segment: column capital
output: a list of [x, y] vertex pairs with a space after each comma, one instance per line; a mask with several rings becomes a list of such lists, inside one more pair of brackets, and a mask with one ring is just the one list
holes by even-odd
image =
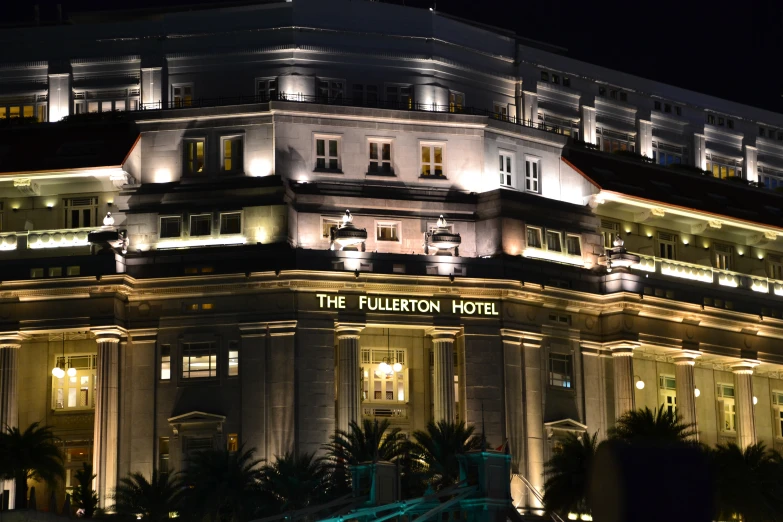
[[454, 341], [457, 335], [461, 332], [461, 328], [451, 327], [433, 327], [426, 330], [426, 335], [432, 337], [433, 341], [439, 340], [450, 341]]
[[118, 328], [105, 328], [107, 329], [96, 330], [92, 330], [95, 335], [96, 342], [101, 343], [119, 343], [121, 339], [125, 334], [125, 332]]
[[620, 342], [616, 343], [610, 343], [604, 346], [610, 350], [612, 357], [633, 357], [633, 350], [638, 347], [638, 344], [626, 342]]
[[367, 326], [363, 323], [345, 323], [335, 322], [335, 331], [337, 335], [338, 340], [345, 339], [357, 339], [360, 337], [361, 331]]
[[701, 352], [692, 350], [682, 350], [673, 356], [673, 361], [675, 365], [688, 365], [692, 366], [695, 365], [695, 359], [701, 356]]
[[753, 369], [760, 364], [760, 361], [752, 359], [743, 359], [739, 362], [731, 365], [732, 372], [735, 374], [746, 374], [753, 375]]
[[0, 348], [13, 348], [20, 349], [22, 343], [25, 338], [21, 333], [17, 332], [2, 332], [0, 335]]

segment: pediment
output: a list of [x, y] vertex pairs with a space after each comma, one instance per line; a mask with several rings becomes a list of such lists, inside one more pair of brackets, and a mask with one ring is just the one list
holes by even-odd
[[223, 424], [226, 418], [225, 416], [198, 411], [191, 411], [191, 412], [168, 418], [168, 421], [172, 429], [175, 438], [177, 438], [180, 432], [184, 430], [213, 430], [218, 433], [222, 433]]
[[556, 432], [563, 432], [586, 433], [588, 426], [569, 418], [545, 423], [544, 425], [548, 435], [550, 437]]

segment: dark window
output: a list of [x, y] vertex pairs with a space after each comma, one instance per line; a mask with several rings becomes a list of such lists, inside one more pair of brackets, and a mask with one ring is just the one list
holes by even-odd
[[681, 116], [681, 107], [677, 106], [676, 105], [675, 110], [676, 115]]
[[552, 83], [558, 84], [560, 83], [560, 79], [559, 75], [555, 74], [552, 74]]
[[211, 225], [211, 220], [212, 216], [208, 214], [204, 214], [200, 215], [190, 215], [190, 221], [189, 234], [191, 237], [200, 236], [208, 236], [212, 234]]
[[599, 87], [598, 92], [600, 97], [601, 96], [606, 96], [606, 88], [604, 87]]
[[765, 129], [761, 127], [759, 127], [759, 136], [764, 137], [765, 137]]
[[627, 93], [623, 92], [620, 92], [619, 95], [620, 101], [626, 102], [627, 100]]
[[549, 81], [549, 73], [545, 71], [541, 71], [541, 80], [544, 81]]
[[711, 114], [708, 114], [707, 117], [707, 123], [713, 125], [715, 124], [715, 116]]
[[159, 440], [159, 462], [158, 469], [160, 474], [166, 476], [169, 474], [169, 456], [170, 452], [169, 447], [169, 437], [160, 437]]
[[618, 91], [616, 90], [610, 90], [610, 98], [615, 99], [617, 99]]
[[658, 111], [662, 110], [661, 109], [661, 102], [659, 101], [655, 101], [654, 104], [654, 109]]
[[669, 104], [665, 104], [664, 107], [664, 112], [667, 113], [671, 113], [671, 105]]
[[570, 78], [568, 77], [563, 77], [563, 83], [562, 81], [563, 86], [568, 87], [570, 87]]
[[733, 129], [734, 128], [734, 124], [733, 120], [729, 119], [727, 121], [727, 126], [729, 129]]
[[182, 218], [178, 216], [172, 217], [160, 217], [160, 238], [176, 238], [181, 236], [181, 232]]
[[241, 213], [237, 212], [232, 213], [224, 213], [220, 215], [220, 234], [237, 234], [241, 233]]

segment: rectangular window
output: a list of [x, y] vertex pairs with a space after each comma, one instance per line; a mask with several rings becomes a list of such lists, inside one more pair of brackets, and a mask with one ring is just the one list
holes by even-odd
[[508, 120], [508, 105], [501, 102], [495, 102], [493, 106], [494, 117], [501, 120], [506, 121]]
[[621, 132], [614, 131], [610, 129], [602, 128], [597, 128], [596, 131], [599, 136], [597, 144], [599, 145], [600, 150], [607, 152], [611, 152], [626, 151], [635, 152], [635, 135]]
[[541, 233], [541, 229], [527, 226], [526, 231], [527, 229], [527, 248], [542, 248]]
[[172, 95], [173, 107], [177, 108], [182, 107], [188, 107], [192, 106], [193, 98], [193, 84], [183, 84], [181, 85], [176, 85], [172, 86]]
[[719, 384], [717, 387], [717, 392], [719, 408], [719, 419], [721, 431], [728, 432], [736, 432], [736, 410], [734, 389], [733, 385]]
[[229, 350], [228, 355], [228, 377], [235, 377], [239, 375], [239, 352], [236, 348]]
[[[408, 400], [408, 373], [406, 365], [406, 350], [393, 348], [389, 349], [363, 349], [361, 355], [361, 372], [363, 377], [362, 390], [362, 400], [370, 402], [392, 402], [403, 403]], [[390, 371], [381, 371], [380, 365], [384, 362], [391, 366]], [[384, 416], [397, 416], [394, 409], [390, 412], [384, 412]], [[395, 363], [399, 363], [399, 371], [394, 370]]]
[[453, 113], [462, 113], [464, 106], [464, 94], [459, 92], [451, 91], [449, 95], [449, 111]]
[[371, 141], [369, 144], [369, 166], [368, 173], [371, 174], [392, 175], [393, 173], [391, 158], [391, 142], [381, 142]]
[[660, 165], [667, 166], [673, 164], [680, 164], [687, 163], [687, 148], [654, 141], [652, 144], [653, 152], [653, 158], [654, 162]]
[[232, 453], [238, 451], [239, 445], [238, 434], [232, 433], [227, 435], [227, 450]]
[[713, 245], [715, 268], [723, 270], [733, 270], [733, 247], [730, 245], [716, 243]]
[[97, 197], [81, 197], [79, 198], [69, 198], [64, 200], [65, 223], [67, 228], [82, 228], [96, 226], [96, 221], [98, 206], [98, 201]]
[[233, 137], [224, 137], [221, 141], [221, 167], [224, 172], [241, 172], [243, 167], [242, 163], [243, 151], [243, 141], [241, 137], [235, 136]]
[[43, 278], [44, 276], [44, 269], [42, 268], [31, 268], [30, 271], [30, 278], [32, 279], [39, 278]]
[[171, 376], [171, 360], [170, 345], [161, 345], [161, 349], [160, 370], [160, 380], [170, 380]]
[[344, 94], [344, 89], [345, 83], [343, 80], [331, 79], [320, 79], [318, 82], [318, 94], [320, 101], [325, 103], [336, 102], [342, 102]]
[[205, 139], [201, 138], [202, 139], [191, 139], [185, 140], [184, 147], [185, 145], [185, 174], [194, 174], [203, 172], [205, 164]]
[[431, 145], [423, 144], [421, 147], [421, 177], [443, 177], [443, 145]]
[[339, 155], [338, 138], [316, 138], [316, 170], [323, 170], [338, 171], [340, 167], [339, 160]]
[[158, 451], [159, 455], [158, 464], [158, 470], [161, 475], [168, 476], [170, 471], [169, 462], [170, 449], [169, 448], [169, 437], [160, 437], [159, 440], [159, 444]]
[[182, 379], [208, 378], [213, 378], [217, 376], [217, 354], [213, 343], [189, 343], [183, 345], [182, 366]]
[[334, 218], [322, 217], [321, 220], [322, 233], [322, 237], [330, 239], [331, 237], [331, 231], [334, 229], [338, 229], [342, 222], [339, 218]]
[[734, 177], [742, 177], [742, 172], [741, 161], [729, 158], [722, 157], [712, 154], [706, 154], [706, 170], [712, 173], [713, 177], [723, 179]]
[[378, 86], [374, 85], [354, 84], [352, 87], [352, 96], [354, 104], [360, 106], [376, 107], [378, 104]]
[[164, 216], [160, 217], [159, 234], [159, 238], [177, 238], [181, 237], [182, 221], [182, 216]]
[[549, 358], [549, 385], [561, 388], [571, 389], [573, 385], [572, 380], [572, 359], [570, 354], [564, 354], [550, 353]]
[[240, 234], [242, 231], [242, 216], [241, 212], [233, 212], [229, 213], [220, 213], [220, 235]]
[[380, 222], [376, 224], [376, 241], [388, 241], [399, 242], [399, 223], [388, 223]]
[[715, 116], [711, 114], [708, 114], [707, 117], [707, 123], [713, 125], [715, 125]]
[[[66, 372], [61, 379], [52, 375], [53, 409], [57, 410], [78, 409], [89, 409], [95, 407], [96, 365], [96, 355], [86, 354], [82, 355], [75, 355], [59, 356], [55, 358], [55, 365]], [[74, 369], [76, 373], [72, 376], [67, 373], [70, 369]]]
[[659, 386], [661, 397], [661, 407], [665, 409], [670, 413], [675, 414], [676, 412], [676, 382], [674, 376], [664, 375], [659, 376]]
[[48, 271], [48, 276], [51, 277], [61, 277], [62, 275], [62, 267], [50, 267]]
[[778, 255], [769, 254], [766, 256], [767, 266], [766, 268], [767, 276], [772, 279], [783, 280], [783, 257]]
[[581, 240], [580, 236], [572, 235], [568, 234], [566, 238], [566, 254], [574, 256], [581, 256]]
[[413, 94], [412, 87], [409, 85], [386, 85], [386, 100], [387, 104], [390, 108], [403, 109], [413, 109]]
[[525, 168], [525, 190], [529, 192], [539, 193], [539, 176], [540, 160], [531, 158], [527, 158]]
[[545, 71], [541, 71], [541, 81], [548, 82], [549, 80], [549, 73]]
[[256, 79], [256, 94], [259, 99], [259, 101], [264, 102], [277, 99], [277, 81], [273, 78], [267, 79]]
[[547, 230], [546, 233], [546, 242], [547, 250], [557, 252], [562, 252], [561, 233], [559, 232]]
[[68, 266], [67, 268], [67, 272], [66, 272], [68, 276], [76, 276], [80, 275], [80, 266]]
[[506, 187], [513, 187], [513, 154], [511, 153], [501, 151], [499, 154], [499, 163], [500, 185]]
[[603, 220], [602, 218], [600, 229], [602, 235], [604, 247], [607, 248], [613, 248], [613, 242], [618, 238], [620, 230], [620, 223], [608, 220]]
[[659, 249], [659, 257], [663, 259], [675, 260], [676, 256], [677, 236], [672, 234], [660, 232], [657, 234]]
[[212, 235], [212, 218], [211, 214], [200, 214], [198, 215], [190, 215], [189, 220], [189, 237], [208, 236]]

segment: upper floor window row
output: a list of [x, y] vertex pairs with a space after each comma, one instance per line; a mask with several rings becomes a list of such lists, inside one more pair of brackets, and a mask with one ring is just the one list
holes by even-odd
[[[242, 234], [242, 211], [236, 211], [234, 212], [220, 212], [216, 221], [212, 213], [200, 213], [190, 214], [187, 220], [189, 237], [193, 238], [198, 237], [207, 237], [213, 235], [213, 221], [217, 224], [217, 231], [220, 236]], [[182, 238], [183, 233], [183, 218], [180, 214], [170, 216], [160, 216], [159, 221], [159, 238], [164, 239]]]
[[627, 92], [618, 89], [612, 88], [608, 88], [604, 86], [599, 86], [598, 94], [602, 97], [607, 97], [614, 100], [618, 100], [622, 102], [627, 102], [628, 97]]
[[528, 192], [540, 193], [540, 158], [529, 156], [525, 156], [524, 171], [524, 178], [522, 184], [517, 181], [517, 173], [516, 156], [513, 152], [500, 150], [498, 154], [499, 184], [501, 187], [514, 188]]
[[759, 136], [767, 138], [771, 140], [777, 139], [779, 141], [783, 141], [783, 130], [777, 129], [767, 128], [759, 126]]
[[566, 87], [571, 87], [571, 82], [570, 77], [562, 75], [558, 73], [545, 71], [541, 71], [541, 82], [550, 82], [554, 84], [561, 84]]
[[37, 95], [24, 96], [0, 97], [0, 120], [12, 118], [36, 118], [39, 122], [43, 122], [47, 121], [47, 105], [45, 96]]
[[575, 234], [565, 233], [565, 239], [563, 232], [558, 230], [546, 229], [534, 226], [526, 226], [526, 240], [528, 248], [544, 249], [550, 252], [565, 254], [573, 256], [581, 256], [581, 236]]
[[[223, 173], [241, 173], [244, 167], [243, 162], [243, 137], [238, 135], [219, 136], [216, 153], [219, 171]], [[193, 175], [202, 174], [209, 171], [209, 145], [207, 137], [193, 137], [184, 139], [183, 154], [183, 170], [185, 175]]]
[[730, 129], [734, 129], [734, 120], [723, 116], [708, 113], [706, 117], [707, 119], [707, 123], [711, 125], [716, 125], [722, 127], [724, 126]]
[[682, 108], [679, 106], [671, 104], [672, 103], [663, 102], [656, 100], [654, 103], [654, 110], [666, 113], [670, 113], [674, 112], [677, 116], [681, 116], [682, 112]]

